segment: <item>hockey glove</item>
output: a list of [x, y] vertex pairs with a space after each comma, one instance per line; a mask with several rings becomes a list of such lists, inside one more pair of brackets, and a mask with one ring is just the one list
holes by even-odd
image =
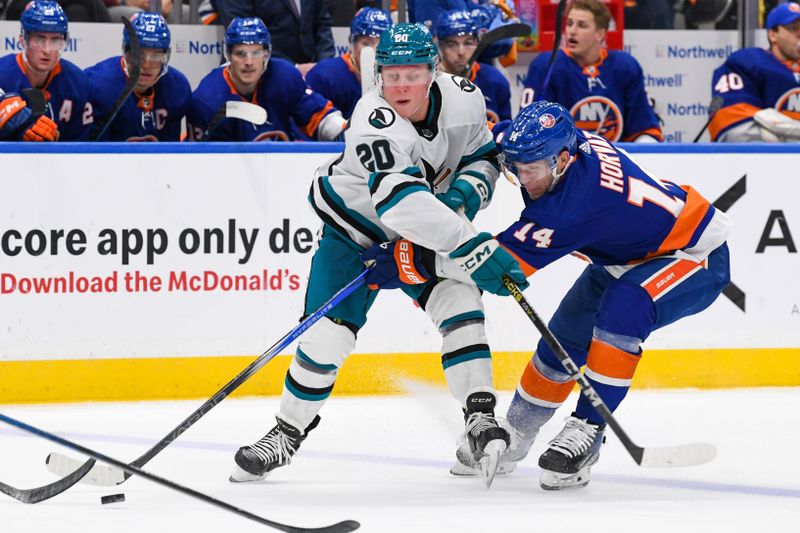
[[56, 123], [52, 121], [49, 117], [42, 115], [25, 130], [23, 136], [23, 141], [44, 142], [53, 142], [58, 140], [59, 134]]
[[512, 121], [507, 119], [499, 122], [493, 125], [491, 129], [495, 144], [496, 144], [498, 151], [502, 153], [502, 144], [505, 134], [505, 133], [511, 122]]
[[462, 173], [455, 178], [446, 192], [437, 194], [437, 198], [453, 210], [456, 211], [463, 207], [464, 213], [469, 220], [473, 220], [479, 210], [487, 205], [491, 199], [492, 191], [488, 181], [482, 176], [476, 173]]
[[523, 290], [529, 286], [526, 277], [515, 258], [507, 251], [487, 232], [482, 232], [449, 254], [450, 258], [468, 273], [479, 289], [499, 295], [506, 296], [510, 294], [503, 284], [502, 277], [507, 275]]
[[435, 253], [405, 239], [400, 239], [393, 242], [385, 242], [376, 244], [362, 253], [362, 260], [366, 265], [374, 262], [375, 266], [365, 279], [369, 289], [391, 289], [400, 288], [405, 284], [412, 285], [424, 283], [430, 280], [433, 276], [428, 272], [435, 272]]
[[30, 124], [32, 113], [26, 102], [21, 96], [14, 93], [3, 93], [0, 97], [0, 139], [16, 140], [20, 137], [26, 141], [54, 141], [58, 138], [57, 126], [52, 120], [45, 116], [41, 116]]

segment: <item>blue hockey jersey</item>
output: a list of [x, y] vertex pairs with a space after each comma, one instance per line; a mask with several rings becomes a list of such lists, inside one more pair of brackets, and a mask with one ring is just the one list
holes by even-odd
[[487, 119], [493, 123], [511, 119], [510, 94], [510, 85], [508, 79], [495, 67], [491, 65], [475, 62], [468, 78], [481, 89], [486, 103]]
[[338, 57], [324, 59], [318, 62], [307, 74], [305, 79], [309, 86], [317, 93], [331, 101], [336, 108], [340, 110], [345, 120], [350, 118], [357, 102], [361, 96], [361, 85], [360, 80], [351, 63], [350, 54], [346, 53]]
[[[82, 70], [67, 60], [61, 59], [52, 70], [41, 88], [47, 101], [46, 113], [58, 126], [60, 141], [79, 141], [87, 139], [93, 121], [91, 104], [87, 105], [90, 92], [89, 80]], [[0, 59], [0, 82], [5, 91], [21, 93], [21, 90], [32, 87], [25, 74], [26, 67], [21, 53], [6, 55]]]
[[631, 55], [624, 52], [601, 50], [601, 58], [597, 63], [584, 67], [579, 66], [563, 48], [557, 52], [550, 81], [542, 94], [542, 87], [552, 53], [542, 53], [530, 64], [521, 103], [522, 108], [539, 99], [556, 102], [568, 109], [574, 118], [577, 127], [600, 135], [611, 141], [633, 141], [641, 135], [649, 135], [659, 140], [664, 140], [658, 120], [645, 92], [642, 68]]
[[603, 137], [578, 131], [578, 149], [573, 161], [553, 191], [534, 201], [523, 191], [525, 206], [518, 221], [498, 235], [498, 241], [517, 257], [524, 271], [529, 275], [569, 253], [595, 264], [616, 266], [624, 269], [652, 257], [669, 255], [676, 252], [700, 262], [725, 241], [731, 227], [726, 215], [715, 208], [693, 188], [661, 180], [651, 175], [630, 159], [626, 152], [614, 146]]
[[[262, 125], [255, 125], [239, 119], [225, 119], [214, 129], [210, 140], [221, 141], [237, 141], [294, 140], [292, 118], [309, 138], [315, 138], [320, 121], [335, 109], [332, 103], [308, 87], [296, 67], [288, 61], [273, 57], [269, 61], [267, 69], [261, 77], [253, 96], [249, 101], [262, 107], [267, 111], [267, 122]], [[202, 81], [192, 95], [192, 103], [187, 120], [190, 140], [200, 140], [211, 120], [226, 101], [248, 101], [237, 92], [224, 65], [210, 72]]]
[[747, 121], [753, 120], [753, 115], [761, 109], [772, 107], [793, 119], [800, 120], [800, 64], [793, 62], [783, 62], [776, 58], [770, 51], [758, 48], [745, 48], [737, 51], [730, 55], [722, 65], [714, 71], [712, 79], [712, 96], [722, 98], [722, 106], [714, 116], [708, 127], [711, 138], [715, 141], [729, 129]]
[[[135, 91], [129, 96], [103, 136], [102, 141], [123, 141], [140, 142], [179, 141], [181, 134], [181, 122], [188, 110], [191, 97], [191, 89], [187, 78], [177, 69], [170, 67], [164, 76], [159, 79], [151, 89], [142, 94]], [[107, 59], [85, 70], [92, 84], [91, 102], [94, 108], [95, 121], [102, 123], [107, 115], [111, 112], [115, 102], [122, 92], [127, 81], [127, 76], [124, 70], [121, 55]]]

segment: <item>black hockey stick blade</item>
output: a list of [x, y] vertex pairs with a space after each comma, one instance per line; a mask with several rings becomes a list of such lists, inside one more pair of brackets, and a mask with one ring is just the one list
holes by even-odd
[[695, 137], [691, 143], [697, 143], [704, 133], [710, 124], [716, 114], [722, 106], [724, 102], [723, 98], [718, 95], [713, 97], [709, 105], [709, 116], [707, 120], [702, 128]]
[[287, 533], [345, 533], [353, 531], [361, 527], [358, 522], [350, 520], [319, 528], [307, 528], [288, 525], [273, 521], [227, 503], [200, 492], [105, 455], [101, 453], [23, 422], [0, 413], [0, 420], [19, 429], [74, 450], [119, 468], [129, 473], [138, 475], [160, 485], [259, 523]]
[[636, 445], [623, 429], [594, 388], [533, 308], [527, 301], [519, 288], [509, 276], [503, 275], [503, 285], [526, 314], [567, 371], [578, 382], [582, 394], [588, 399], [607, 425], [612, 429], [636, 463], [643, 467], [677, 467], [692, 466], [710, 462], [716, 455], [716, 450], [713, 445], [706, 443], [693, 443], [664, 447], [650, 447], [644, 448]]
[[532, 30], [530, 26], [524, 23], [512, 23], [503, 26], [499, 26], [485, 33], [481, 38], [475, 50], [469, 59], [466, 65], [463, 76], [468, 76], [470, 70], [477, 59], [488, 47], [498, 41], [510, 38], [523, 37], [531, 34]]
[[43, 92], [37, 88], [27, 88], [22, 90], [22, 93], [32, 113], [32, 118], [37, 118], [43, 115], [46, 110], [46, 100]]
[[128, 78], [123, 90], [118, 97], [113, 106], [102, 120], [95, 125], [94, 133], [91, 137], [90, 141], [98, 141], [104, 135], [111, 124], [118, 114], [127, 99], [133, 92], [140, 78], [142, 53], [138, 37], [130, 21], [127, 17], [122, 17], [122, 21], [124, 25], [130, 41], [130, 48], [131, 64], [127, 64], [128, 74]]
[[534, 95], [536, 100], [539, 100], [546, 90], [550, 80], [554, 66], [554, 64], [559, 48], [562, 34], [564, 14], [566, 5], [566, 0], [560, 0], [556, 10], [556, 22], [553, 46], [551, 52], [551, 56], [549, 60], [547, 69], [542, 86], [539, 92], [539, 95]]
[[78, 482], [89, 472], [95, 464], [95, 459], [90, 459], [70, 474], [58, 480], [57, 482], [31, 489], [18, 489], [0, 481], [0, 492], [27, 504], [35, 504], [53, 497], [65, 491]]

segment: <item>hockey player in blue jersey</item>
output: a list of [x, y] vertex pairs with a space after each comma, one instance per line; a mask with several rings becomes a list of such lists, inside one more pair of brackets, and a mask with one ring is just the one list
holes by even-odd
[[59, 141], [79, 141], [87, 138], [92, 120], [92, 109], [88, 101], [90, 90], [89, 80], [82, 70], [61, 56], [67, 45], [68, 21], [61, 6], [50, 0], [35, 0], [27, 5], [20, 18], [21, 29], [20, 38], [22, 52], [0, 58], [0, 81], [5, 91], [19, 93], [24, 89], [33, 87], [43, 91], [47, 102], [46, 115], [57, 124]]
[[202, 79], [192, 96], [192, 103], [187, 120], [190, 140], [202, 140], [213, 118], [227, 101], [245, 101], [259, 105], [267, 111], [267, 121], [262, 125], [257, 125], [235, 118], [224, 118], [207, 137], [212, 141], [283, 141], [294, 140], [292, 119], [308, 138], [324, 141], [334, 140], [341, 135], [346, 123], [339, 110], [329, 101], [309, 88], [295, 66], [287, 60], [270, 57], [270, 34], [260, 18], [247, 18], [235, 18], [228, 27], [225, 38], [225, 53], [228, 63], [214, 70]]
[[443, 11], [433, 26], [433, 33], [436, 38], [440, 53], [442, 70], [452, 75], [466, 77], [481, 89], [486, 105], [488, 120], [493, 123], [511, 119], [510, 94], [510, 85], [505, 76], [492, 65], [476, 62], [471, 67], [469, 72], [465, 72], [468, 61], [477, 47], [479, 39], [477, 22], [468, 11], [458, 10]]
[[5, 93], [0, 87], [0, 141], [15, 141], [48, 142], [56, 141], [58, 137], [57, 125], [45, 114], [35, 117], [27, 102], [22, 95], [14, 93]]
[[[579, 368], [586, 364], [584, 374], [612, 412], [627, 394], [636, 368], [643, 356], [641, 345], [653, 331], [708, 308], [729, 282], [729, 255], [726, 240], [731, 228], [730, 220], [692, 188], [657, 179], [603, 137], [576, 129], [570, 113], [560, 105], [541, 100], [522, 110], [506, 130], [501, 159], [504, 173], [523, 187], [524, 207], [518, 220], [490, 241], [512, 253], [528, 276], [570, 253], [590, 263], [566, 294], [548, 325]], [[545, 341], [541, 339], [531, 360], [526, 366], [507, 414], [507, 428], [512, 436], [511, 445], [502, 460], [501, 471], [509, 472], [527, 454], [542, 425], [550, 419], [572, 390], [575, 382]], [[591, 468], [598, 460], [605, 427], [603, 420], [583, 395], [562, 431], [553, 439], [539, 461], [542, 488], [555, 490], [587, 485]], [[469, 450], [461, 448], [453, 474], [471, 474], [475, 465]], [[414, 249], [410, 253], [424, 256], [424, 250]], [[392, 261], [378, 261], [378, 265], [394, 265]], [[384, 254], [391, 254], [396, 245], [390, 245]]]
[[357, 12], [351, 23], [349, 41], [349, 51], [338, 57], [324, 59], [318, 62], [306, 75], [306, 81], [314, 91], [329, 99], [342, 113], [345, 118], [349, 119], [362, 92], [361, 85], [361, 66], [360, 62], [361, 52], [365, 47], [375, 48], [382, 32], [389, 28], [392, 24], [391, 17], [384, 11], [369, 7], [364, 7]]
[[749, 48], [738, 50], [729, 56], [722, 66], [715, 70], [712, 79], [713, 97], [722, 99], [722, 105], [712, 118], [708, 128], [712, 141], [725, 142], [800, 142], [800, 5], [793, 3], [783, 3], [770, 10], [766, 20], [767, 36], [769, 43], [769, 49]]
[[[438, 51], [427, 28], [417, 24], [396, 24], [382, 34], [375, 53], [379, 84], [360, 98], [345, 134], [345, 150], [318, 170], [308, 198], [324, 225], [313, 257], [304, 308], [308, 314], [364, 270], [361, 253], [375, 243], [404, 237], [458, 259], [487, 248], [486, 240], [453, 210], [462, 208], [470, 219], [489, 204], [499, 172], [496, 148], [486, 124], [484, 100], [475, 85], [454, 84], [449, 75], [437, 73]], [[428, 315], [442, 334], [442, 365], [450, 390], [464, 411], [465, 439], [475, 461], [482, 465], [487, 480], [509, 440], [494, 418], [495, 394], [492, 382], [491, 354], [485, 334], [483, 308], [479, 289], [471, 282], [444, 276], [416, 276], [412, 257], [404, 271], [405, 280], [415, 284], [404, 289]], [[231, 481], [249, 481], [263, 478], [271, 471], [290, 462], [308, 433], [319, 424], [319, 412], [332, 391], [339, 368], [355, 347], [356, 337], [378, 292], [361, 285], [302, 336], [286, 376], [277, 425], [255, 443], [238, 449]], [[502, 274], [508, 274], [519, 283], [527, 283], [515, 260], [504, 250], [495, 246], [484, 255], [472, 274], [480, 287], [496, 288]], [[381, 286], [380, 270], [376, 270], [377, 277], [367, 276], [368, 285]], [[441, 202], [434, 193], [443, 193]]]
[[530, 64], [521, 99], [521, 108], [537, 100], [558, 102], [569, 110], [579, 128], [602, 136], [611, 141], [642, 142], [663, 141], [663, 136], [659, 122], [645, 92], [642, 69], [633, 56], [623, 51], [610, 51], [602, 47], [612, 16], [607, 6], [599, 0], [574, 0], [566, 15], [565, 47], [558, 51], [548, 85], [543, 88], [551, 56], [550, 52], [542, 53]]
[[[142, 12], [132, 15], [131, 20], [141, 48], [141, 74], [133, 92], [123, 103], [121, 108], [108, 127], [107, 132], [97, 141], [123, 141], [138, 142], [179, 141], [181, 134], [181, 123], [188, 110], [191, 97], [191, 89], [187, 78], [177, 69], [169, 67], [171, 33], [164, 18], [159, 13]], [[123, 55], [109, 58], [85, 70], [92, 82], [92, 101], [96, 123], [103, 124], [113, 111], [114, 104], [123, 91], [128, 78], [128, 66], [134, 59], [131, 53], [130, 39], [127, 30], [123, 30]]]

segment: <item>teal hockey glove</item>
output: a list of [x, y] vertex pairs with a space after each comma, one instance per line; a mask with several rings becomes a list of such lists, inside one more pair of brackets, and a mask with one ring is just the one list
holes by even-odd
[[529, 286], [526, 277], [515, 258], [507, 251], [487, 232], [483, 232], [466, 242], [449, 254], [450, 258], [456, 262], [472, 279], [480, 289], [497, 295], [506, 296], [510, 294], [503, 284], [502, 279], [506, 274], [523, 290]]

